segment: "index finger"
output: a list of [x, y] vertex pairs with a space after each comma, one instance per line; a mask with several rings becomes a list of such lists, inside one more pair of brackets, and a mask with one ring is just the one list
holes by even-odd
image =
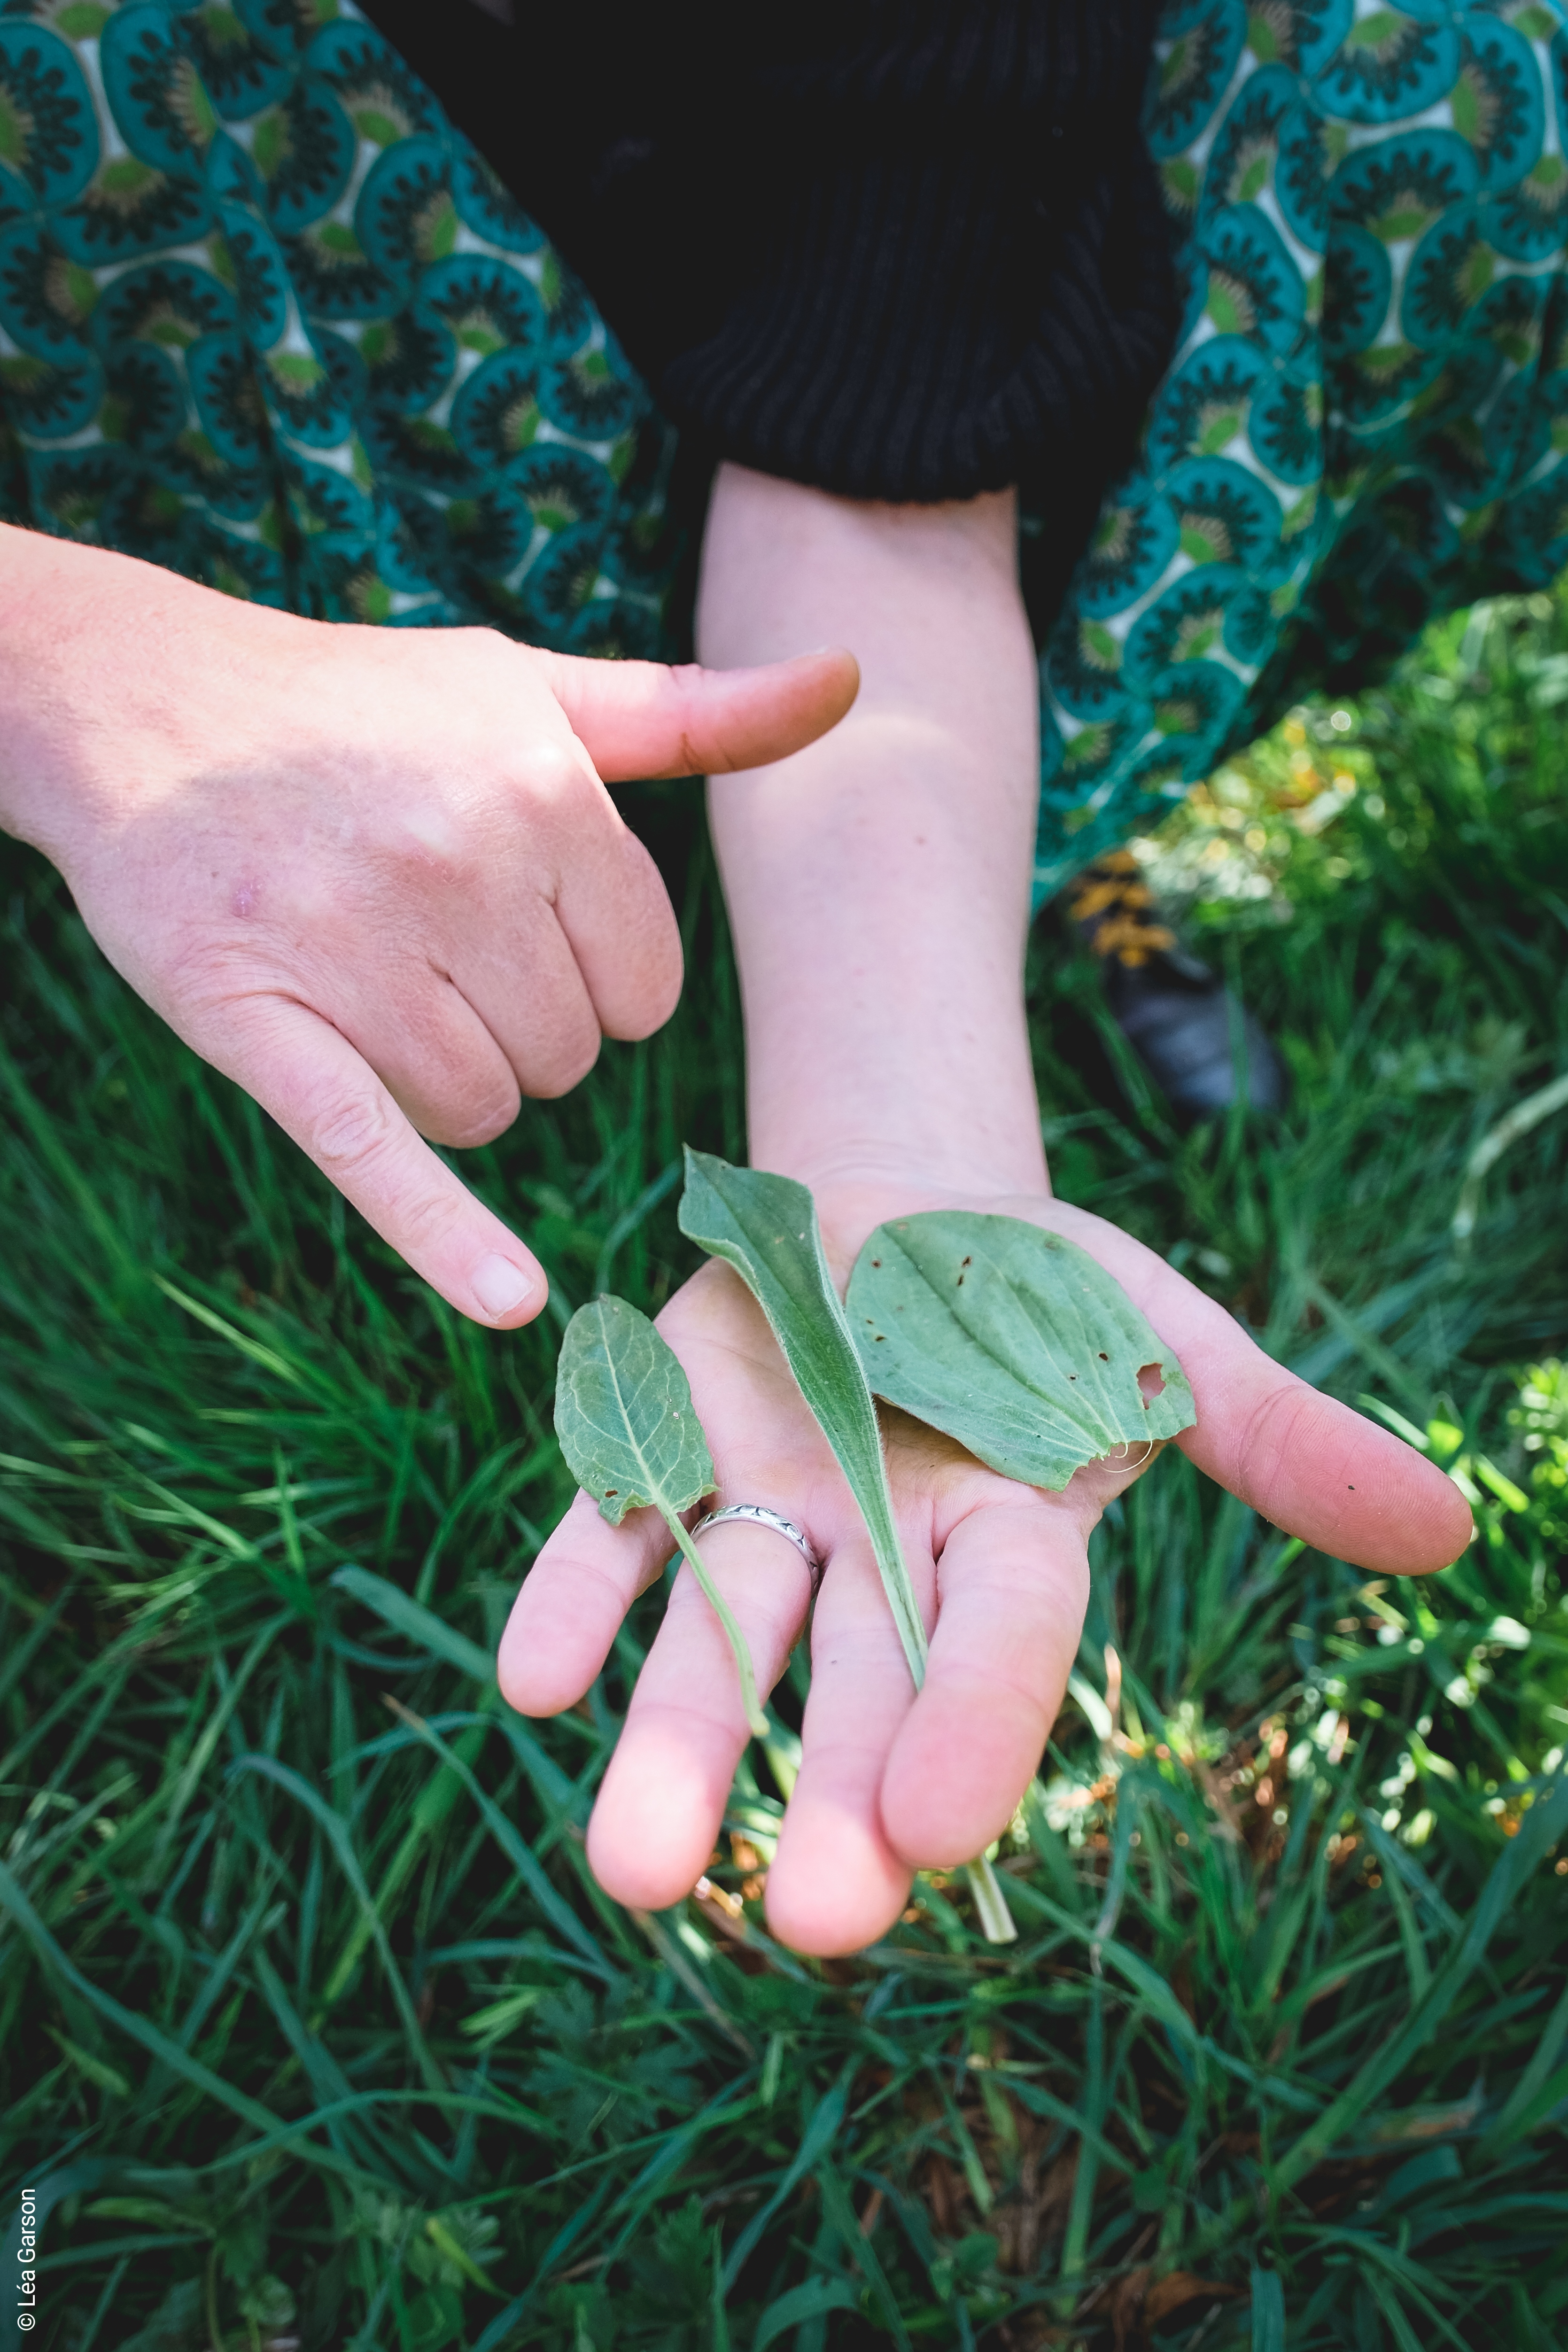
[[548, 1297], [548, 1280], [531, 1253], [465, 1185], [414, 1129], [388, 1090], [341, 1031], [296, 999], [255, 997], [230, 1008], [230, 1025], [217, 1041], [192, 1039], [209, 1060], [245, 1087], [397, 1253], [458, 1311], [491, 1327], [516, 1328], [539, 1314]]

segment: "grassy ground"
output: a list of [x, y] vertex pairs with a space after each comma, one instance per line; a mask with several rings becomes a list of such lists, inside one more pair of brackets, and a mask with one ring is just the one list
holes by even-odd
[[647, 793], [640, 809], [683, 893], [697, 982], [674, 1026], [476, 1159], [481, 1186], [528, 1226], [558, 1286], [555, 1317], [505, 1340], [458, 1325], [368, 1239], [246, 1102], [181, 1053], [107, 972], [36, 860], [7, 863], [0, 1160], [0, 2187], [36, 2200], [41, 2346], [163, 2352], [559, 2347], [565, 2352], [857, 2352], [859, 2347], [1551, 2347], [1567, 2324], [1568, 1626], [1561, 1570], [1568, 1508], [1567, 1114], [1543, 1118], [1467, 1188], [1476, 1145], [1568, 1066], [1568, 859], [1556, 742], [1568, 687], [1568, 604], [1542, 599], [1461, 618], [1358, 709], [1300, 715], [1175, 819], [1150, 856], [1288, 1050], [1296, 1091], [1281, 1122], [1178, 1136], [1105, 1025], [1093, 975], [1044, 929], [1034, 999], [1059, 1189], [1132, 1225], [1247, 1318], [1275, 1352], [1429, 1447], [1475, 1498], [1480, 1538], [1460, 1565], [1414, 1592], [1283, 1541], [1168, 1455], [1096, 1539], [1094, 1600], [1070, 1706], [1001, 1856], [1022, 1939], [980, 1943], [961, 1885], [925, 1880], [902, 1927], [855, 1964], [805, 1965], [767, 1941], [756, 1897], [790, 1771], [803, 1663], [742, 1778], [705, 1892], [658, 1917], [619, 1912], [586, 1875], [580, 1831], [659, 1595], [649, 1595], [590, 1704], [547, 1727], [510, 1718], [489, 1681], [489, 1653], [521, 1572], [567, 1493], [548, 1423], [560, 1319], [601, 1286], [656, 1304], [689, 1264], [672, 1213], [681, 1139], [740, 1154], [736, 1004], [689, 792]]

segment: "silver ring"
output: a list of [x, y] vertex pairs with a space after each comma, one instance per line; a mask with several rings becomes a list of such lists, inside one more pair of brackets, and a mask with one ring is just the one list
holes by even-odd
[[742, 1521], [763, 1526], [787, 1538], [798, 1550], [810, 1576], [812, 1596], [815, 1601], [824, 1575], [826, 1564], [815, 1551], [806, 1535], [796, 1524], [767, 1507], [752, 1504], [734, 1504], [707, 1514], [690, 1530], [693, 1539], [710, 1528], [726, 1521]]

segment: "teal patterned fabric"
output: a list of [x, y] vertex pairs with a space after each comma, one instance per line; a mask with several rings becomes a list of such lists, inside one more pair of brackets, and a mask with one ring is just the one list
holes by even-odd
[[1178, 240], [1187, 310], [1174, 360], [1153, 401], [1137, 464], [1103, 507], [1096, 539], [1042, 659], [1043, 787], [1036, 888], [1043, 898], [1088, 858], [1134, 833], [1308, 686], [1363, 679], [1406, 646], [1430, 614], [1500, 590], [1545, 584], [1568, 561], [1568, 12], [1559, 0], [1171, 0], [1163, 14], [1147, 125]]
[[663, 498], [673, 440], [580, 285], [388, 45], [342, 0], [0, 0], [0, 514], [58, 534], [136, 554], [236, 593], [323, 617], [422, 625], [484, 622], [567, 651], [658, 651], [670, 555]]
[[[135, 553], [235, 593], [324, 617], [422, 625], [480, 621], [568, 651], [660, 653], [679, 640], [668, 593], [680, 537], [667, 510], [673, 438], [582, 288], [406, 66], [345, 0], [0, 0], [0, 515], [54, 533]], [[1504, 587], [1542, 584], [1568, 560], [1568, 1], [1167, 0], [1148, 118], [1177, 237], [1187, 317], [1132, 470], [1112, 496], [1041, 662], [1044, 751], [1037, 892], [1134, 831], [1306, 685], [1363, 676], [1407, 645], [1429, 614]]]

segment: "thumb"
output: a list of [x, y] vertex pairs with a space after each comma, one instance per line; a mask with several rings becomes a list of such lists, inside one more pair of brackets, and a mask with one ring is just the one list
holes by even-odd
[[1199, 1469], [1276, 1527], [1332, 1557], [1379, 1574], [1427, 1574], [1458, 1560], [1473, 1535], [1470, 1513], [1458, 1488], [1430, 1459], [1335, 1399], [1323, 1394], [1266, 1354], [1224, 1307], [1131, 1236], [1083, 1212], [1057, 1203], [1049, 1223], [1088, 1249], [1124, 1288], [1178, 1360], [1191, 1385], [1197, 1422], [1173, 1440]]
[[1204, 1471], [1276, 1526], [1330, 1555], [1380, 1574], [1426, 1574], [1452, 1563], [1465, 1550], [1474, 1528], [1463, 1495], [1435, 1464], [1393, 1434], [1275, 1364], [1233, 1327], [1234, 1343], [1194, 1372], [1198, 1423], [1175, 1441]]
[[859, 688], [859, 665], [847, 648], [832, 648], [760, 667], [728, 671], [558, 656], [549, 656], [551, 685], [569, 722], [605, 782], [733, 772], [771, 763], [809, 745], [845, 717]]

